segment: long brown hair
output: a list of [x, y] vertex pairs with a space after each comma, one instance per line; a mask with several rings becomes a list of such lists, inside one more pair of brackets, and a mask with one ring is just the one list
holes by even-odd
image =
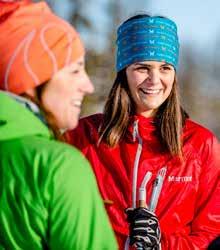
[[[100, 129], [100, 141], [102, 140], [106, 143], [111, 147], [116, 146], [124, 136], [128, 127], [129, 121], [129, 117], [135, 113], [135, 105], [131, 96], [127, 80], [126, 69], [122, 69], [117, 75], [111, 90], [104, 108], [104, 119], [102, 125]], [[175, 78], [172, 89], [170, 94], [166, 101], [161, 105], [157, 112], [155, 117], [158, 134], [162, 142], [170, 153], [174, 156], [177, 155], [182, 157], [182, 141], [181, 139], [182, 129], [185, 123], [185, 121], [188, 115], [181, 106], [178, 92], [177, 79], [175, 76]]]

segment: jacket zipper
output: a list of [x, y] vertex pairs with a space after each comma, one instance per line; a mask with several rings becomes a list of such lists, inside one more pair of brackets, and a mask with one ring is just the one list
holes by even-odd
[[[138, 141], [138, 145], [134, 163], [132, 189], [132, 207], [135, 208], [137, 207], [136, 202], [137, 181], [138, 170], [140, 158], [142, 151], [143, 147], [143, 143], [142, 139], [139, 134], [138, 127], [138, 121], [137, 119], [134, 123], [133, 128], [133, 141], [139, 140]], [[163, 183], [166, 173], [166, 167], [163, 167], [158, 171], [157, 176], [155, 180], [149, 205], [149, 209], [154, 212], [156, 208], [162, 188]], [[152, 172], [148, 171], [145, 175], [143, 180], [139, 189], [139, 200], [140, 204], [146, 204], [146, 186], [152, 175]], [[128, 236], [125, 243], [124, 250], [128, 250], [129, 248], [129, 236]], [[160, 244], [159, 249], [161, 249], [161, 245]]]
[[[139, 162], [143, 147], [143, 141], [140, 135], [139, 136], [138, 125], [138, 121], [137, 119], [134, 123], [133, 128], [133, 141], [139, 140], [138, 141], [138, 145], [134, 163], [133, 175], [132, 192], [132, 207], [135, 208], [137, 207], [136, 197], [137, 191], [137, 181]], [[163, 183], [166, 173], [167, 167], [165, 166], [159, 170], [153, 185], [153, 188], [149, 204], [149, 209], [154, 212], [156, 208], [162, 188]], [[139, 202], [143, 204], [146, 203], [146, 186], [152, 175], [152, 172], [148, 171], [145, 175], [143, 180], [139, 189]]]
[[138, 121], [137, 119], [134, 123], [133, 132], [133, 141], [137, 141], [135, 140], [138, 139], [138, 146], [135, 158], [133, 171], [133, 175], [132, 192], [132, 207], [135, 208], [136, 208], [136, 197], [137, 183], [137, 179], [139, 163], [142, 150], [142, 139], [139, 134], [138, 127]]

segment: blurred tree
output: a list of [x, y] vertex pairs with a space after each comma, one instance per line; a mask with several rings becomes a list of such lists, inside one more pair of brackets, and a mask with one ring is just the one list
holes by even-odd
[[194, 59], [194, 54], [191, 48], [187, 46], [186, 46], [182, 48], [182, 63], [180, 69], [179, 77], [180, 95], [183, 105], [187, 111], [190, 115], [195, 116], [195, 115], [197, 111], [197, 96], [198, 92], [194, 90], [197, 89], [197, 83], [198, 79], [197, 70], [197, 64]]
[[[220, 117], [219, 113], [220, 107], [220, 100], [219, 95], [220, 91], [218, 72], [216, 75], [213, 73], [215, 69], [215, 65], [209, 61], [211, 60], [207, 58], [206, 59], [205, 55], [200, 54], [199, 62], [197, 61], [196, 52], [191, 48], [187, 46], [182, 48], [182, 60], [181, 71], [179, 74], [180, 92], [183, 105], [190, 116], [194, 120], [202, 124], [210, 129], [220, 138], [220, 122], [219, 124]], [[220, 63], [218, 60], [218, 70], [220, 67]]]
[[220, 79], [220, 52], [219, 48], [220, 42], [220, 30], [219, 33], [217, 36], [216, 41], [216, 45], [214, 49], [213, 58], [213, 62], [212, 67], [213, 65], [213, 71], [214, 77]]
[[115, 75], [114, 71], [115, 53], [115, 44], [116, 30], [119, 23], [120, 22], [121, 12], [123, 8], [122, 4], [120, 0], [113, 0], [106, 3], [105, 9], [106, 13], [111, 20], [111, 22], [109, 23], [106, 35], [107, 38], [106, 43], [105, 50], [101, 52], [97, 52], [95, 49], [88, 51], [87, 56], [88, 60], [87, 61], [88, 71], [92, 79], [95, 84], [96, 90], [94, 95], [86, 97], [83, 108], [82, 115], [85, 115], [96, 112], [102, 112], [104, 104], [110, 89], [113, 83]]
[[76, 0], [74, 0], [74, 3], [73, 8], [74, 6], [72, 13], [71, 18], [70, 20], [72, 24], [74, 24], [75, 27], [79, 29], [84, 28], [90, 30], [88, 29], [92, 29], [92, 25], [93, 26], [91, 22], [87, 16], [88, 15], [83, 14], [83, 10], [84, 10], [86, 4], [88, 4], [88, 1]]

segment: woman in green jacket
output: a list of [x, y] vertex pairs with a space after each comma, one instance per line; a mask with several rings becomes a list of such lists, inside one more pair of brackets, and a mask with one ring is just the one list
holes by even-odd
[[62, 131], [74, 128], [77, 124], [81, 105], [84, 95], [93, 92], [93, 86], [84, 70], [84, 48], [76, 31], [65, 22], [53, 14], [45, 2], [35, 3], [25, 1], [0, 1], [0, 89], [0, 149], [0, 249], [32, 250], [51, 249], [63, 250], [106, 249], [116, 249], [116, 243], [100, 197], [92, 171], [86, 159], [75, 149], [55, 139], [62, 139]]

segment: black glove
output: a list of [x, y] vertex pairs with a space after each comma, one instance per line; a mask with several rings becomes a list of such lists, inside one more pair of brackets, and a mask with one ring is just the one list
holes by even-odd
[[127, 220], [130, 224], [129, 228], [130, 234], [130, 243], [131, 247], [133, 245], [137, 247], [141, 247], [146, 250], [159, 249], [160, 240], [161, 236], [158, 220], [155, 214], [147, 209], [148, 208], [127, 208], [125, 211], [127, 215]]

